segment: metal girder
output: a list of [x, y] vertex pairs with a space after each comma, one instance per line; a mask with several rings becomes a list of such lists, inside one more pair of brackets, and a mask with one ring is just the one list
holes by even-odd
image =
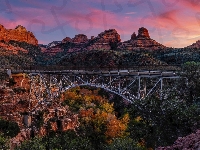
[[[73, 73], [69, 72], [69, 73], [64, 72], [64, 73], [60, 72], [59, 74], [47, 73], [49, 74], [37, 72], [29, 73], [31, 83], [30, 90], [30, 104], [32, 101], [36, 101], [39, 103], [56, 100], [61, 93], [71, 88], [78, 86], [85, 86], [85, 85], [104, 89], [108, 91], [116, 94], [131, 102], [144, 99], [156, 92], [158, 95], [158, 92], [162, 100], [162, 95], [164, 79], [175, 79], [179, 76], [168, 76], [170, 75], [164, 76], [158, 75], [154, 73], [154, 76], [145, 72], [142, 73], [140, 72], [136, 75], [125, 74], [121, 75], [120, 73], [116, 74], [115, 72], [110, 72], [105, 74], [101, 72], [96, 74], [82, 73], [79, 70], [79, 73]], [[159, 85], [160, 82], [160, 87]]]

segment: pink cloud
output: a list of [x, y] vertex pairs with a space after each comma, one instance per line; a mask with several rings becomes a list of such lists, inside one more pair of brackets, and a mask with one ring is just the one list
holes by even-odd
[[[21, 0], [24, 4], [29, 4], [30, 7], [23, 7], [23, 9], [18, 6], [11, 5], [12, 11], [12, 15], [14, 16], [14, 20], [9, 19], [5, 17], [1, 16], [0, 17], [2, 24], [7, 28], [15, 28], [19, 24], [23, 25], [29, 30], [33, 31], [38, 34], [43, 34], [44, 38], [49, 35], [52, 36], [52, 32], [59, 30], [57, 26], [62, 26], [67, 34], [68, 30], [67, 25], [72, 27], [77, 33], [82, 33], [88, 35], [94, 34], [98, 34], [103, 31], [108, 29], [115, 28], [121, 36], [122, 40], [130, 39], [130, 37], [133, 32], [137, 32], [138, 28], [142, 26], [146, 27], [149, 31], [151, 38], [156, 40], [161, 43], [177, 47], [181, 47], [185, 46], [190, 42], [195, 42], [196, 38], [200, 36], [200, 31], [198, 31], [200, 24], [200, 15], [195, 12], [200, 11], [200, 2], [196, 0], [185, 0], [179, 1], [173, 0], [169, 0], [162, 4], [160, 0], [152, 0], [151, 3], [157, 2], [163, 7], [162, 12], [157, 13], [158, 9], [157, 8], [153, 17], [151, 12], [142, 13], [142, 16], [139, 11], [134, 15], [126, 15], [125, 12], [132, 12], [133, 14], [136, 13], [132, 11], [128, 11], [121, 13], [115, 13], [107, 10], [107, 5], [113, 4], [112, 9], [117, 9], [127, 2], [120, 0], [103, 1], [101, 0], [94, 1], [88, 0], [88, 1], [99, 4], [99, 9], [91, 5], [82, 1], [77, 0], [69, 1], [60, 0], [56, 3], [49, 3], [42, 1], [33, 1]], [[100, 3], [105, 7], [105, 10], [101, 9]]]
[[157, 40], [163, 44], [168, 46], [179, 47], [184, 47], [193, 43], [196, 41], [197, 37], [199, 37], [200, 33], [199, 29], [200, 21], [198, 22], [197, 17], [196, 19], [195, 13], [191, 13], [191, 10], [188, 14], [188, 10], [183, 8], [183, 4], [180, 5], [178, 2], [177, 6], [170, 10], [169, 8], [167, 11], [164, 8], [163, 11], [154, 16], [150, 15], [150, 14], [145, 17], [141, 18], [142, 25], [146, 25], [150, 30], [149, 30], [151, 38]]
[[124, 34], [133, 34], [129, 32], [131, 31], [135, 31], [133, 30], [138, 28], [137, 27], [138, 23], [134, 23], [134, 20], [137, 20], [137, 18], [135, 19], [127, 18], [124, 16], [123, 15], [121, 16], [108, 11], [103, 11], [99, 9], [92, 8], [88, 8], [89, 13], [69, 12], [65, 13], [68, 15], [61, 14], [60, 16], [62, 19], [63, 20], [69, 20], [71, 21], [70, 25], [79, 32], [87, 33], [93, 30], [100, 30], [102, 31], [113, 28], [116, 28], [119, 33], [122, 36], [124, 36]]
[[192, 11], [196, 10], [194, 11], [199, 11], [200, 9], [200, 1], [198, 0], [183, 0], [179, 3], [186, 8], [190, 8]]
[[168, 22], [176, 24], [178, 23], [177, 20], [176, 15], [178, 14], [178, 10], [168, 10], [170, 11], [163, 12], [158, 15], [158, 18], [160, 22], [164, 22], [162, 21], [167, 22]]

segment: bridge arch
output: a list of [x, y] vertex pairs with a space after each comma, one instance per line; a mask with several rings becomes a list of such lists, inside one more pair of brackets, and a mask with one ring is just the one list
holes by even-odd
[[[45, 98], [52, 101], [61, 93], [65, 91], [74, 87], [81, 86], [89, 86], [103, 89], [110, 92], [120, 96], [131, 103], [136, 100], [140, 100], [152, 94], [156, 89], [159, 90], [159, 93], [162, 94], [163, 80], [167, 78], [173, 79], [180, 78], [175, 73], [171, 72], [162, 72], [156, 71], [152, 72], [148, 71], [144, 71], [140, 72], [127, 70], [117, 71], [92, 72], [76, 70], [69, 70], [71, 71], [59, 72], [35, 72], [29, 74], [31, 83], [30, 94], [30, 100], [35, 99], [42, 102]], [[146, 79], [154, 80], [153, 86], [148, 89], [147, 86]], [[144, 91], [142, 96], [141, 91]]]
[[117, 92], [103, 86], [93, 85], [85, 84], [81, 84], [79, 85], [71, 86], [65, 89], [63, 89], [65, 90], [61, 92], [64, 92], [71, 89], [78, 87], [85, 86], [93, 87], [102, 89], [108, 92], [115, 94], [128, 101], [131, 103], [132, 103], [132, 101], [123, 95]]

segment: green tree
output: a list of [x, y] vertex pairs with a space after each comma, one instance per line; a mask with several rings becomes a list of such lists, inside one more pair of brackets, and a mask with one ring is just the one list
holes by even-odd
[[28, 150], [26, 149], [33, 150], [45, 150], [46, 149], [44, 141], [43, 142], [42, 138], [36, 137], [32, 139], [27, 141], [22, 142], [22, 144], [14, 149], [17, 150]]
[[89, 140], [87, 137], [83, 137], [76, 135], [77, 134], [73, 131], [69, 130], [68, 131], [60, 133], [58, 133], [50, 134], [42, 138], [38, 137], [35, 137], [35, 138], [28, 141], [23, 142], [21, 146], [17, 147], [16, 146], [16, 150], [26, 150], [28, 149], [33, 150], [37, 149], [38, 150], [44, 150], [48, 149], [55, 150], [64, 150], [62, 149], [69, 150], [93, 150], [93, 149]]
[[8, 121], [6, 120], [0, 119], [0, 131], [6, 136], [12, 137], [11, 138], [16, 136], [20, 131], [20, 129], [17, 123], [15, 122]]
[[160, 100], [159, 98], [153, 97], [148, 98], [144, 100], [139, 101], [135, 101], [132, 105], [133, 109], [130, 109], [129, 114], [135, 113], [135, 116], [132, 115], [131, 118], [133, 120], [136, 115], [141, 117], [141, 120], [138, 122], [132, 121], [129, 123], [129, 127], [130, 137], [134, 139], [139, 135], [139, 138], [144, 138], [148, 148], [149, 147], [154, 148], [158, 146], [162, 146], [171, 145], [179, 136], [181, 137], [191, 133], [193, 128], [198, 128], [199, 126], [200, 115], [198, 107], [196, 105], [192, 105], [188, 106], [186, 101], [184, 101], [172, 96], [167, 99]]
[[0, 133], [0, 149], [8, 149], [9, 146], [7, 145], [9, 144], [8, 141], [9, 141], [8, 138], [7, 138], [2, 134], [4, 133]]
[[104, 145], [103, 149], [108, 150], [144, 150], [147, 149], [141, 146], [139, 146], [139, 144], [132, 139], [128, 137], [124, 138], [115, 138], [112, 143], [108, 145]]
[[183, 69], [180, 75], [181, 75], [182, 78], [186, 80], [182, 80], [181, 84], [178, 86], [181, 88], [185, 87], [184, 91], [182, 92], [184, 95], [189, 105], [195, 102], [200, 102], [200, 70], [200, 62], [187, 62], [183, 65]]

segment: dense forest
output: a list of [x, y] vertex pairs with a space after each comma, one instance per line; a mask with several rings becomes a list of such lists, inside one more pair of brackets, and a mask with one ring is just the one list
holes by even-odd
[[[25, 141], [18, 147], [16, 149], [24, 150], [29, 149], [68, 149], [70, 150], [75, 149], [79, 150], [105, 149], [110, 150], [119, 149], [123, 150], [126, 149], [130, 150], [137, 149], [145, 150], [146, 149], [154, 149], [160, 146], [165, 146], [172, 145], [178, 137], [183, 137], [195, 131], [200, 128], [200, 79], [200, 75], [199, 73], [200, 67], [199, 63], [191, 62], [186, 62], [183, 67], [184, 71], [180, 73], [181, 77], [177, 83], [176, 88], [170, 91], [163, 91], [163, 93], [168, 92], [168, 96], [162, 99], [155, 95], [141, 100], [135, 101], [131, 103], [124, 100], [120, 97], [104, 90], [86, 86], [73, 88], [63, 93], [60, 97], [60, 104], [63, 106], [67, 106], [72, 113], [78, 115], [78, 120], [79, 124], [75, 130], [60, 131], [59, 129], [55, 130], [49, 125], [52, 123], [56, 123], [59, 127], [59, 118], [54, 117], [48, 120], [47, 129], [47, 134], [43, 137], [34, 136], [29, 140]], [[17, 135], [19, 131], [17, 123], [0, 120], [1, 134], [0, 143], [2, 147], [6, 147], [9, 139]], [[181, 79], [187, 77], [187, 83]], [[45, 112], [40, 114], [44, 116]]]
[[[92, 67], [97, 69], [107, 67], [121, 67], [146, 66], [149, 70], [149, 66], [156, 66], [156, 65], [171, 66], [176, 65], [182, 68], [168, 68], [174, 70], [178, 70], [181, 77], [171, 90], [163, 91], [163, 95], [167, 93], [168, 96], [161, 99], [157, 95], [153, 95], [145, 99], [138, 100], [131, 103], [118, 96], [98, 88], [86, 87], [77, 87], [69, 90], [60, 95], [60, 105], [67, 107], [74, 114], [78, 115], [78, 125], [76, 129], [64, 131], [52, 129], [51, 123], [54, 123], [60, 126], [59, 118], [55, 117], [48, 120], [46, 127], [47, 132], [45, 136], [32, 136], [30, 140], [25, 141], [15, 149], [25, 150], [28, 149], [52, 149], [59, 150], [64, 149], [91, 150], [95, 149], [104, 150], [114, 150], [119, 149], [136, 150], [154, 149], [160, 146], [165, 146], [172, 145], [179, 137], [183, 137], [197, 131], [200, 127], [200, 76], [199, 49], [192, 49], [188, 48], [182, 49], [176, 49], [170, 48], [156, 51], [140, 50], [133, 51], [123, 50], [98, 50], [71, 52], [67, 52], [68, 48], [65, 44], [61, 45], [65, 48], [63, 52], [52, 55], [42, 53], [39, 47], [22, 42], [11, 41], [8, 43], [25, 49], [29, 51], [26, 53], [19, 51], [17, 55], [13, 53], [9, 54], [3, 49], [1, 49], [0, 63], [4, 68], [19, 69], [26, 69], [35, 66], [51, 67], [56, 66], [75, 67]], [[16, 123], [0, 119], [0, 146], [5, 149], [9, 147], [9, 139], [15, 137], [19, 132], [19, 128]], [[44, 117], [46, 112], [44, 110], [39, 116], [37, 129], [43, 125]], [[11, 89], [15, 82], [9, 79], [9, 85]], [[6, 80], [5, 72], [2, 72], [1, 80]]]

